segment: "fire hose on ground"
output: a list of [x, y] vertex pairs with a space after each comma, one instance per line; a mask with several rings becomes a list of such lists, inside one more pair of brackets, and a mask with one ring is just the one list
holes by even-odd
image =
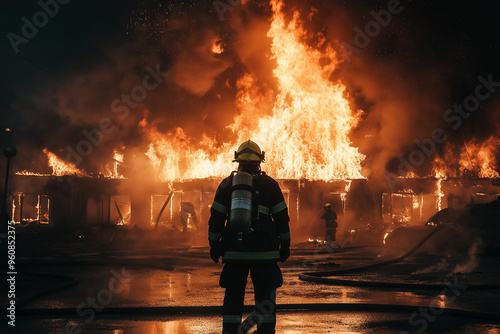
[[[444, 289], [447, 285], [445, 284], [434, 284], [414, 283], [392, 282], [370, 281], [363, 281], [332, 278], [327, 278], [327, 276], [338, 276], [348, 274], [357, 273], [401, 262], [413, 254], [428, 240], [438, 231], [441, 229], [441, 225], [438, 225], [414, 247], [406, 253], [394, 259], [360, 267], [329, 271], [322, 271], [304, 272], [298, 275], [300, 280], [325, 284], [330, 285], [353, 286], [389, 288], [414, 289]], [[500, 289], [500, 283], [498, 284], [476, 284], [468, 285], [466, 289], [473, 290]]]

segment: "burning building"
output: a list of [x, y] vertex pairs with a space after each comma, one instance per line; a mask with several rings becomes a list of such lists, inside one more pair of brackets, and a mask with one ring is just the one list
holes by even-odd
[[[86, 81], [99, 86], [91, 75], [81, 77], [60, 90], [60, 100], [53, 107], [64, 117], [71, 119], [71, 127], [93, 126], [93, 131], [86, 130], [88, 151], [77, 150], [82, 141], [70, 140], [63, 145], [51, 142], [36, 162], [48, 162], [51, 172], [43, 174], [33, 165], [14, 176], [10, 192], [11, 216], [18, 223], [36, 222], [57, 226], [113, 223], [148, 228], [158, 225], [184, 230], [204, 230], [217, 183], [233, 169], [232, 153], [240, 142], [251, 138], [265, 150], [268, 158], [262, 168], [279, 181], [289, 208], [292, 228], [305, 238], [318, 236], [321, 228], [318, 214], [326, 201], [331, 203], [348, 230], [358, 225], [417, 224], [444, 207], [458, 207], [489, 200], [500, 194], [498, 181], [499, 127], [488, 127], [488, 139], [481, 135], [455, 146], [452, 138], [432, 153], [428, 163], [422, 163], [403, 174], [395, 172], [394, 161], [412, 150], [416, 138], [421, 138], [438, 125], [437, 119], [421, 112], [428, 109], [435, 112], [439, 104], [432, 95], [416, 104], [416, 98], [395, 82], [386, 82], [386, 89], [380, 86], [384, 76], [391, 76], [394, 70], [384, 72], [382, 66], [362, 75], [346, 63], [345, 44], [326, 34], [327, 24], [320, 29], [313, 23], [326, 17], [315, 8], [307, 8], [307, 15], [278, 0], [272, 0], [269, 4], [245, 2], [229, 24], [233, 37], [210, 28], [187, 36], [186, 47], [180, 49], [161, 85], [143, 95], [139, 86], [123, 88], [122, 100], [109, 99], [111, 107], [100, 105], [98, 95], [81, 94], [82, 103], [73, 103], [70, 97]], [[70, 150], [79, 154], [82, 161], [68, 158]], [[96, 128], [104, 119], [109, 120], [106, 130]], [[186, 27], [182, 20], [174, 21], [173, 26]], [[391, 172], [396, 177], [387, 182], [386, 172]], [[494, 109], [492, 119], [498, 118], [498, 109]], [[84, 105], [100, 111], [86, 111]], [[40, 98], [37, 103], [53, 103]], [[246, 44], [238, 49], [237, 43]]]

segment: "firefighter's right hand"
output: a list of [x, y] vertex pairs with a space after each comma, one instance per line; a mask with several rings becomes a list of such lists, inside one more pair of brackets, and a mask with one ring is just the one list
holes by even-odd
[[219, 257], [220, 257], [217, 247], [211, 247], [210, 250], [210, 258], [216, 263], [220, 262], [219, 261]]

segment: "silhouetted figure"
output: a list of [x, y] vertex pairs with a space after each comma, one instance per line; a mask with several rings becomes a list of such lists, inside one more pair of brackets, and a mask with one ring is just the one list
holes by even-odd
[[[258, 329], [257, 333], [266, 334], [274, 334], [276, 321], [276, 288], [283, 285], [283, 277], [277, 261], [284, 262], [290, 255], [290, 239], [288, 210], [281, 190], [277, 182], [260, 170], [260, 164], [264, 159], [264, 154], [256, 143], [246, 140], [235, 153], [235, 162], [239, 163], [238, 170], [222, 181], [218, 188], [212, 205], [209, 226], [210, 257], [217, 264], [221, 255], [224, 266], [220, 278], [220, 286], [226, 289], [223, 307], [223, 334], [246, 333], [252, 323], [257, 325]], [[245, 289], [249, 271], [253, 283], [255, 295], [255, 309], [248, 321], [241, 323], [244, 303]]]
[[326, 235], [325, 239], [327, 243], [331, 243], [336, 241], [336, 231], [338, 226], [337, 221], [337, 215], [336, 213], [332, 208], [330, 203], [326, 203], [324, 207], [325, 211], [321, 217], [321, 219], [325, 220]]

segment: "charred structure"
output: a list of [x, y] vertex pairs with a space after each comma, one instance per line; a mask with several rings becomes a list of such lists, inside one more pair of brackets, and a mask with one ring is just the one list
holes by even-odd
[[[211, 205], [219, 179], [215, 178], [169, 183], [144, 183], [141, 189], [128, 179], [95, 178], [71, 176], [39, 176], [15, 175], [12, 180], [11, 192], [8, 201], [12, 219], [21, 225], [38, 224], [75, 229], [101, 227], [109, 224], [122, 225], [129, 228], [154, 229], [156, 225], [163, 229], [199, 236], [198, 241], [202, 244]], [[401, 178], [397, 189], [391, 193], [389, 188], [381, 189], [368, 180], [342, 180], [329, 182], [300, 180], [279, 180], [291, 218], [290, 227], [297, 235], [295, 242], [321, 238], [323, 229], [320, 218], [324, 203], [331, 203], [333, 209], [339, 216], [341, 236], [345, 236], [352, 230], [370, 228], [386, 231], [400, 225], [419, 226], [435, 213], [444, 208], [462, 209], [473, 204], [492, 202], [500, 193], [499, 179], [455, 179], [443, 180], [432, 178], [425, 179]]]

